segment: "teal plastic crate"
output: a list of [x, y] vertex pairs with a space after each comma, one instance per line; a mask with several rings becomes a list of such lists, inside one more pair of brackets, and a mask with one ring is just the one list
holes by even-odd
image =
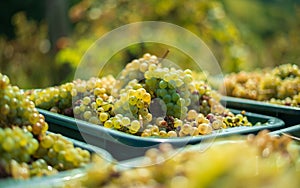
[[291, 135], [300, 139], [300, 125], [296, 125], [282, 129], [277, 130], [270, 133], [270, 134], [275, 135], [280, 135], [284, 133]]
[[255, 113], [267, 115], [271, 116], [276, 117], [283, 120], [285, 122], [285, 126], [288, 127], [294, 125], [300, 124], [300, 108], [287, 106], [273, 104], [265, 102], [258, 101], [240, 98], [230, 97], [226, 96], [222, 96], [221, 103], [227, 107], [237, 109], [244, 110]]
[[[60, 187], [64, 185], [65, 183], [82, 177], [85, 175], [85, 171], [93, 165], [92, 163], [88, 164], [84, 167], [58, 172], [57, 174], [41, 177], [34, 177], [29, 179], [23, 180], [18, 180], [10, 178], [0, 179], [0, 187], [3, 188], [36, 188], [34, 187], [41, 188], [45, 188]], [[80, 141], [68, 138], [72, 143], [73, 141], [74, 146], [90, 151], [92, 153], [96, 153], [99, 155], [109, 163], [113, 162], [115, 161], [109, 152], [105, 151], [105, 150], [92, 145], [90, 145]]]
[[[165, 143], [166, 142], [171, 144], [176, 148], [191, 144], [197, 144], [204, 140], [214, 139], [216, 137], [223, 137], [235, 134], [241, 134], [256, 133], [263, 129], [275, 130], [284, 126], [284, 122], [278, 118], [252, 113], [246, 113], [248, 120], [254, 124], [258, 122], [266, 123], [260, 126], [244, 127], [243, 126], [214, 131], [212, 134], [177, 138], [164, 138], [142, 137], [132, 135], [115, 130], [106, 128], [102, 126], [93, 124], [66, 116], [39, 109], [39, 112], [44, 115], [46, 120], [49, 124], [49, 129], [54, 132], [60, 133], [69, 137], [97, 146], [106, 150], [117, 160], [124, 160], [144, 155], [145, 151], [151, 148], [156, 147], [161, 143]], [[230, 110], [234, 113], [238, 113], [241, 111], [234, 110]]]

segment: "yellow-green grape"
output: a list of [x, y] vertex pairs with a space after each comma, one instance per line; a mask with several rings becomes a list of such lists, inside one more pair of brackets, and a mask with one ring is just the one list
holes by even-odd
[[106, 122], [105, 120], [104, 127], [109, 128], [113, 128], [114, 126], [113, 122], [111, 120], [107, 120]]
[[177, 137], [177, 133], [174, 131], [169, 131], [167, 134], [168, 137], [172, 138], [173, 137]]
[[191, 133], [192, 129], [193, 128], [189, 125], [191, 124], [184, 124], [181, 128], [181, 130], [182, 134], [187, 135], [189, 135]]
[[187, 115], [187, 119], [190, 120], [195, 120], [198, 114], [196, 111], [197, 110], [189, 110]]
[[10, 81], [8, 77], [7, 76], [0, 73], [0, 87], [1, 89], [5, 89], [10, 83]]
[[109, 117], [108, 113], [104, 112], [101, 112], [99, 116], [99, 118], [101, 122], [105, 122]]
[[160, 130], [159, 132], [159, 136], [163, 138], [164, 138], [168, 137], [167, 132], [164, 130]]
[[134, 134], [138, 132], [141, 126], [139, 121], [137, 120], [133, 120], [130, 125], [129, 128], [130, 133], [133, 133]]
[[124, 126], [128, 126], [132, 123], [130, 119], [131, 118], [125, 117], [124, 116], [121, 120], [122, 125]]
[[212, 132], [212, 128], [209, 124], [203, 123], [198, 126], [198, 130], [199, 134], [206, 135], [206, 134], [210, 134]]
[[209, 123], [209, 120], [201, 113], [199, 113], [195, 120], [197, 120], [195, 121], [199, 124], [204, 123]]
[[177, 128], [177, 127], [181, 127], [183, 123], [180, 119], [175, 119], [174, 123], [174, 127]]
[[122, 127], [121, 121], [118, 119], [113, 118], [113, 124], [115, 129], [121, 129]]
[[223, 122], [220, 120], [216, 120], [212, 122], [212, 125], [211, 125], [214, 130], [217, 130], [222, 128], [223, 126]]

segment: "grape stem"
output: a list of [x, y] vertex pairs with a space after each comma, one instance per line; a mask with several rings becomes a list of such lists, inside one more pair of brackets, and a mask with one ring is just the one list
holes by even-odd
[[300, 141], [300, 138], [294, 136], [284, 133], [281, 134], [285, 136], [286, 136], [295, 140]]
[[144, 128], [143, 125], [143, 119], [141, 115], [139, 113], [139, 119], [140, 125], [142, 129]]
[[170, 51], [169, 50], [168, 48], [165, 53], [163, 55], [159, 60], [159, 64], [160, 63], [166, 58]]

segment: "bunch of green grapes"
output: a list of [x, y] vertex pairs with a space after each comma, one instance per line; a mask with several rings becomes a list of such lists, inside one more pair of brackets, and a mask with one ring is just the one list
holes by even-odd
[[29, 100], [27, 96], [16, 86], [10, 85], [8, 76], [0, 74], [0, 107], [1, 111], [0, 118], [0, 167], [1, 171], [0, 176], [2, 178], [10, 177], [24, 179], [36, 176], [40, 176], [53, 174], [59, 171], [73, 168], [80, 167], [90, 162], [90, 154], [87, 150], [83, 150], [80, 148], [75, 148], [72, 143], [60, 135], [54, 134], [46, 134], [48, 127], [43, 115], [39, 114], [33, 102]]
[[[115, 104], [115, 108], [116, 114], [120, 113], [127, 117], [138, 120], [142, 119], [143, 125], [143, 129], [145, 129], [145, 125], [151, 123], [154, 114], [155, 118], [162, 117], [168, 117], [183, 118], [185, 117], [191, 102], [190, 98], [189, 86], [192, 80], [191, 71], [165, 67], [158, 61], [156, 57], [146, 53], [140, 60], [134, 60], [126, 66], [124, 70], [121, 72], [121, 76], [116, 85], [114, 93], [119, 98]], [[151, 110], [151, 105], [156, 107]]]
[[199, 80], [201, 81], [196, 81], [192, 82], [192, 87], [190, 87], [191, 97], [190, 97], [192, 102], [191, 103], [188, 108], [193, 109], [205, 115], [212, 113], [222, 114], [223, 113], [225, 109], [221, 104], [219, 101], [220, 99], [217, 95], [215, 91], [213, 91], [209, 85], [203, 81]]
[[0, 128], [10, 127], [14, 126], [25, 127], [36, 136], [44, 134], [48, 129], [48, 125], [45, 121], [44, 116], [39, 113], [35, 107], [34, 103], [24, 96], [23, 91], [16, 86], [10, 85], [8, 77], [0, 73], [0, 88], [1, 86], [0, 94], [0, 113], [1, 111], [0, 120]]
[[7, 175], [8, 177], [10, 176], [16, 179], [27, 179], [31, 177], [39, 177], [52, 175], [58, 173], [58, 170], [49, 165], [48, 165], [46, 161], [42, 159], [37, 159], [30, 164], [23, 162], [21, 162], [21, 163], [14, 160], [11, 160], [9, 164]]
[[[130, 81], [127, 86], [120, 91], [119, 98], [115, 102], [113, 107], [115, 116], [113, 116], [108, 119], [108, 116], [105, 116], [103, 123], [104, 127], [111, 128], [132, 134], [139, 134], [140, 130], [143, 126], [143, 125], [148, 123], [152, 121], [152, 115], [149, 111], [148, 108], [150, 104], [151, 100], [151, 96], [135, 79]], [[100, 116], [101, 118], [101, 113]]]
[[117, 80], [113, 90], [113, 95], [117, 97], [119, 94], [121, 89], [125, 88], [128, 83], [132, 80], [135, 79], [139, 81], [144, 79], [145, 77], [144, 75], [147, 70], [148, 72], [150, 65], [155, 66], [159, 64], [159, 60], [158, 59], [155, 55], [150, 55], [149, 53], [145, 53], [142, 58], [136, 59], [135, 59], [126, 65], [126, 66], [122, 71], [119, 76]]
[[104, 123], [104, 127], [109, 128], [113, 128], [113, 129], [121, 131], [127, 133], [136, 135], [140, 135], [140, 129], [142, 128], [143, 124], [143, 122], [136, 119], [131, 119], [128, 117], [121, 114], [117, 114], [113, 117], [112, 117]]
[[30, 98], [35, 103], [36, 107], [69, 116], [74, 116], [73, 109], [72, 103], [79, 103], [78, 100], [83, 100], [84, 97], [90, 97], [91, 99], [100, 97], [104, 100], [107, 100], [107, 97], [111, 95], [113, 85], [115, 84], [115, 80], [113, 76], [109, 75], [108, 76], [100, 78], [93, 77], [88, 80], [84, 80], [78, 79], [71, 82], [67, 83], [57, 86], [50, 87], [43, 89], [36, 89], [27, 91], [26, 93]]
[[72, 142], [61, 136], [63, 135], [50, 133], [50, 134], [45, 135], [41, 138], [39, 146], [37, 150], [34, 155], [35, 158], [39, 159], [43, 159], [50, 165], [59, 171], [71, 169], [84, 166], [86, 164], [91, 160], [89, 151], [74, 146]]
[[28, 130], [17, 127], [1, 129], [0, 127], [0, 167], [5, 169], [1, 177], [11, 177], [19, 179], [25, 179], [36, 176], [41, 176], [54, 174], [59, 171], [71, 169], [84, 166], [91, 161], [90, 153], [86, 150], [74, 147], [73, 143], [60, 135], [51, 133], [47, 135], [42, 135], [39, 139], [35, 139], [32, 134]]
[[150, 136], [159, 137], [174, 137], [193, 136], [210, 134], [215, 130], [229, 127], [240, 126], [251, 126], [251, 124], [244, 115], [240, 114], [236, 116], [223, 107], [219, 101], [220, 97], [211, 88], [206, 82], [193, 79], [193, 73], [190, 69], [182, 70], [174, 67], [170, 68], [163, 65], [156, 57], [146, 53], [142, 58], [133, 61], [126, 66], [117, 80], [112, 93], [115, 98], [112, 113], [100, 111], [100, 114], [95, 111], [95, 107], [86, 106], [82, 103], [95, 106], [95, 99], [91, 97], [84, 97], [84, 100], [80, 101], [74, 110], [77, 114], [81, 114], [82, 119], [99, 124], [103, 124], [104, 127], [114, 129], [131, 134], [146, 137]]
[[242, 72], [234, 74], [228, 75], [225, 79], [224, 86], [222, 93], [231, 96], [256, 100], [283, 105], [299, 107], [300, 105], [299, 95], [300, 91], [300, 68], [296, 65], [288, 64], [284, 64], [270, 70], [266, 70], [250, 72]]
[[[242, 182], [243, 187], [283, 187], [288, 184], [291, 187], [296, 188], [300, 186], [299, 173], [298, 167], [300, 163], [299, 159], [300, 155], [298, 146], [289, 139], [282, 137], [271, 137], [265, 131], [258, 133], [258, 136], [250, 135], [251, 138], [239, 137], [240, 141], [236, 142], [237, 138], [232, 138], [235, 142], [222, 142], [218, 143], [219, 140], [208, 149], [203, 152], [196, 148], [179, 151], [174, 150], [170, 144], [161, 144], [158, 149], [154, 148], [148, 150], [145, 154], [144, 160], [140, 163], [144, 167], [134, 168], [130, 168], [123, 170], [119, 170], [113, 166], [110, 166], [105, 169], [99, 169], [98, 165], [93, 168], [89, 169], [84, 178], [70, 183], [79, 187], [137, 187], [216, 187], [240, 187]], [[99, 165], [102, 165], [100, 160]]]
[[89, 91], [86, 91], [84, 95], [80, 98], [74, 101], [73, 108], [74, 117], [78, 119], [84, 120], [94, 124], [102, 124], [108, 119], [112, 116], [114, 116], [113, 108], [114, 98], [115, 97], [109, 96], [108, 96], [105, 89], [101, 88], [96, 88]]
[[128, 117], [132, 119], [138, 119], [142, 118], [142, 120], [146, 123], [151, 121], [152, 120], [151, 115], [148, 110], [151, 100], [151, 95], [143, 88], [141, 84], [137, 83], [137, 80], [133, 79], [135, 80], [130, 81], [124, 90], [121, 91], [119, 99], [115, 102], [114, 106], [114, 110], [116, 114], [123, 114]]
[[65, 111], [66, 109], [70, 108], [70, 107], [72, 103], [72, 97], [71, 92], [74, 86], [74, 83], [66, 83], [59, 86], [50, 87], [43, 89], [37, 89], [29, 90], [27, 93], [32, 101], [35, 103], [36, 107], [54, 112], [59, 113], [66, 114]]
[[289, 153], [289, 148], [288, 146], [292, 140], [291, 139], [290, 137], [286, 136], [279, 136], [281, 137], [276, 136], [272, 136], [270, 135], [268, 130], [261, 130], [257, 135], [251, 134], [247, 135], [247, 142], [252, 145], [256, 146], [258, 150], [260, 156], [264, 157], [268, 157], [269, 156], [273, 153], [275, 152], [279, 152], [283, 155], [287, 155], [285, 154]]
[[12, 159], [6, 162], [5, 164], [2, 160], [0, 163], [0, 167], [5, 168], [5, 171], [1, 173], [0, 179], [1, 178], [5, 178], [12, 177], [16, 179], [27, 179], [31, 177], [34, 177], [39, 176], [37, 177], [52, 175], [58, 173], [58, 170], [49, 165], [48, 165], [46, 161], [42, 159], [38, 159], [30, 163], [22, 162], [17, 162], [16, 160]]
[[[133, 60], [122, 71], [117, 79], [112, 77], [94, 78], [87, 80], [78, 79], [58, 87], [61, 88], [65, 87], [69, 97], [73, 100], [73, 108], [71, 112], [74, 117], [88, 122], [131, 134], [146, 137], [150, 136], [157, 137], [174, 137], [193, 136], [211, 134], [215, 130], [237, 126], [250, 126], [252, 125], [243, 114], [234, 115], [220, 103], [220, 96], [213, 91], [206, 81], [192, 78], [203, 78], [200, 74], [195, 74], [189, 69], [183, 70], [177, 67], [171, 67], [162, 63], [164, 59], [159, 61], [157, 57], [147, 53], [142, 58]], [[47, 89], [41, 90], [40, 99], [50, 91], [55, 91], [55, 89]], [[50, 111], [61, 111], [58, 106], [53, 106]], [[66, 109], [63, 114], [67, 114]]]
[[113, 108], [113, 104], [115, 100], [111, 94], [115, 79], [111, 76], [100, 78], [92, 78], [86, 81], [84, 80], [77, 80], [74, 88], [72, 93], [73, 99], [73, 112], [75, 117], [79, 119], [87, 121], [94, 124], [103, 124], [108, 119], [114, 115]]
[[166, 115], [181, 119], [185, 117], [188, 110], [188, 106], [191, 104], [190, 93], [189, 88], [192, 81], [191, 71], [187, 69], [184, 71], [179, 69], [171, 68], [165, 68], [167, 67], [162, 68], [157, 66], [150, 66], [149, 71], [145, 72], [145, 89], [150, 93], [152, 98], [157, 98], [163, 101], [165, 105], [166, 111]]
[[17, 127], [10, 128], [6, 127], [8, 128], [0, 128], [0, 157], [2, 161], [4, 161], [3, 160], [7, 162], [11, 159], [13, 159], [17, 161], [18, 162], [29, 162], [31, 159], [31, 155], [33, 155], [38, 148], [39, 144], [37, 139], [33, 137], [33, 136], [28, 130]]
[[277, 76], [282, 80], [286, 79], [287, 78], [293, 78], [300, 77], [300, 70], [298, 66], [294, 64], [285, 64], [281, 65], [273, 69], [271, 72], [272, 75]]
[[91, 161], [91, 154], [86, 150], [80, 148], [74, 147], [73, 143], [60, 135], [51, 133], [47, 135], [43, 135], [40, 139], [35, 139], [29, 131], [16, 127], [10, 128], [0, 129], [1, 138], [0, 139], [0, 168], [5, 170], [1, 174], [0, 178], [11, 177], [18, 179], [25, 179], [36, 176], [42, 176], [54, 174], [60, 171], [82, 167]]

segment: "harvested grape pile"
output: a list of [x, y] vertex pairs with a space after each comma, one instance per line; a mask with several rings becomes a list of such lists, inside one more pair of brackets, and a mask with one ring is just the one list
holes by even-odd
[[271, 137], [267, 131], [261, 131], [257, 136], [251, 135], [240, 138], [240, 141], [234, 142], [238, 139], [226, 139], [232, 142], [216, 142], [205, 151], [200, 151], [196, 149], [187, 149], [179, 152], [175, 150], [169, 145], [161, 145], [159, 149], [151, 149], [146, 152], [145, 156], [142, 160], [138, 160], [134, 163], [141, 163], [142, 167], [134, 168], [116, 168], [112, 166], [100, 170], [95, 166], [87, 171], [85, 177], [80, 180], [69, 182], [73, 187], [158, 187], [224, 187], [287, 187], [296, 188], [300, 186], [300, 170], [299, 145], [288, 137], [283, 136], [279, 137]]
[[73, 143], [60, 135], [52, 133], [46, 134], [49, 125], [45, 121], [44, 116], [40, 114], [35, 107], [34, 103], [24, 96], [24, 92], [16, 86], [11, 85], [7, 76], [0, 73], [0, 156], [0, 179], [3, 178], [11, 177], [19, 179], [25, 179], [36, 176], [43, 176], [57, 173], [59, 171], [80, 167], [90, 162], [90, 152], [80, 148], [74, 147]]
[[244, 98], [261, 101], [265, 101], [271, 103], [289, 106], [300, 107], [300, 68], [296, 65], [289, 64], [285, 64], [277, 67], [271, 70], [267, 70], [252, 72], [246, 72], [234, 73], [227, 76], [224, 81], [224, 87], [222, 93], [225, 95], [242, 98]]
[[212, 133], [215, 130], [238, 126], [253, 126], [248, 120], [244, 113], [235, 115], [220, 104], [218, 94], [204, 81], [194, 79], [192, 70], [182, 70], [178, 68], [164, 66], [159, 58], [153, 55], [145, 54], [142, 58], [136, 59], [126, 65], [117, 79], [112, 76], [97, 78], [91, 78], [88, 80], [78, 80], [58, 86], [50, 87], [45, 89], [33, 90], [27, 93], [32, 101], [34, 101], [37, 107], [77, 118], [88, 122], [142, 137], [160, 137], [164, 138], [203, 135]]

